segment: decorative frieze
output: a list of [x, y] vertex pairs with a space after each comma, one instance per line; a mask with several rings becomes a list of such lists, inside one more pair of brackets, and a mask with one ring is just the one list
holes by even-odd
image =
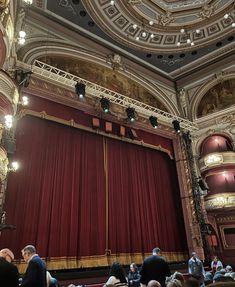
[[220, 194], [222, 193], [215, 195], [214, 195], [210, 197], [205, 200], [205, 204], [206, 210], [210, 211], [211, 210], [223, 209], [224, 210], [235, 206], [235, 194], [231, 193], [226, 193]]

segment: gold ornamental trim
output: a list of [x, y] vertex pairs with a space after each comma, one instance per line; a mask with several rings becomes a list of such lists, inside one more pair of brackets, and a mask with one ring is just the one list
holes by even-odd
[[205, 206], [207, 211], [212, 210], [218, 209], [222, 209], [224, 210], [235, 206], [235, 194], [233, 193], [217, 193], [219, 194], [209, 195], [205, 200]]
[[229, 245], [226, 240], [225, 232], [225, 228], [226, 229], [232, 228], [235, 229], [235, 224], [230, 224], [232, 225], [222, 225], [218, 228], [220, 228], [220, 231], [222, 242], [224, 249], [230, 249], [234, 250], [235, 248], [235, 242], [233, 242], [233, 245]]
[[160, 151], [166, 153], [169, 157], [169, 158], [173, 160], [174, 158], [170, 150], [164, 148], [160, 145], [155, 145], [157, 146], [147, 143], [143, 142], [145, 141], [134, 140], [117, 136], [112, 134], [108, 134], [102, 131], [96, 130], [93, 129], [79, 124], [74, 121], [74, 119], [66, 120], [50, 115], [47, 114], [46, 111], [37, 112], [32, 110], [26, 109], [22, 109], [19, 114], [19, 118], [23, 118], [23, 117], [28, 115], [39, 118], [58, 123], [64, 125], [72, 127], [78, 129], [90, 132], [96, 134], [102, 135], [102, 136], [110, 138], [129, 143], [141, 146]]
[[[113, 262], [117, 261], [124, 265], [128, 265], [133, 262], [137, 264], [142, 264], [145, 257], [151, 255], [150, 253], [146, 254], [138, 253], [131, 254], [127, 253], [123, 253], [119, 254], [116, 254], [92, 256], [86, 256], [78, 258], [76, 257], [59, 257], [43, 258], [46, 262], [48, 270], [71, 269], [81, 268], [100, 267], [105, 267], [110, 266]], [[180, 262], [188, 260], [188, 252], [163, 252], [163, 255], [167, 262]], [[26, 271], [27, 265], [23, 260], [15, 261], [20, 273], [24, 273]]]
[[218, 152], [209, 154], [203, 157], [199, 160], [199, 167], [201, 172], [202, 172], [215, 168], [219, 166], [234, 166], [235, 164], [235, 152], [231, 151], [226, 151], [228, 152]]

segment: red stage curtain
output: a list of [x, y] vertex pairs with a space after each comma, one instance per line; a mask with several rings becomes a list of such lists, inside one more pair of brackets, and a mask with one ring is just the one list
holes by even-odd
[[[17, 229], [13, 231], [4, 231], [0, 240], [0, 247], [10, 247], [20, 259], [20, 250], [27, 244], [35, 244], [41, 256], [46, 257], [76, 257], [106, 254], [104, 249], [109, 248], [112, 253], [142, 253], [151, 252], [152, 248], [158, 245], [165, 251], [172, 252], [186, 251], [185, 233], [175, 163], [165, 153], [101, 136], [48, 121], [31, 117], [25, 117], [19, 121], [17, 129], [17, 151], [14, 157], [22, 164], [18, 172], [10, 175], [6, 197], [7, 222], [16, 225]], [[106, 226], [106, 205], [108, 199], [108, 226]], [[108, 232], [108, 247], [106, 243], [106, 232]]]
[[105, 246], [105, 189], [103, 151], [103, 138], [90, 133], [84, 132], [43, 120], [29, 117], [21, 119], [18, 124], [16, 159], [22, 164], [18, 172], [10, 175], [6, 199], [7, 221], [16, 225], [16, 231], [3, 231], [1, 240], [1, 246], [6, 245], [12, 248], [20, 257], [20, 250], [27, 244], [35, 244], [41, 256], [77, 256], [99, 254], [104, 254]]
[[109, 203], [109, 245], [112, 253], [119, 253], [128, 252], [135, 253], [137, 252], [150, 253], [153, 247], [159, 246], [166, 252], [185, 251], [185, 246], [187, 246], [181, 205], [175, 164], [166, 154], [153, 150], [139, 146], [132, 147], [133, 145], [110, 139], [107, 139], [108, 161]]

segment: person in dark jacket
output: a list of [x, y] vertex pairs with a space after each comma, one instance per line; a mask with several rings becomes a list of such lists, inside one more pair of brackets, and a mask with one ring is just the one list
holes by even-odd
[[130, 270], [128, 274], [128, 286], [131, 287], [139, 287], [140, 285], [140, 275], [136, 264], [135, 263], [131, 263], [130, 266]]
[[5, 287], [3, 286], [10, 287], [16, 287], [20, 286], [18, 284], [19, 275], [17, 267], [11, 262], [14, 260], [14, 256], [13, 252], [9, 249], [7, 248], [3, 248], [5, 249], [0, 250], [0, 286]]
[[160, 254], [161, 254], [161, 250], [158, 248], [154, 248], [152, 253], [153, 255], [149, 257], [147, 257], [144, 261], [141, 269], [140, 272], [141, 277], [140, 282], [142, 284], [147, 285], [149, 281], [154, 280], [158, 281], [161, 285], [163, 287], [165, 286], [165, 283], [166, 277], [172, 276], [171, 275], [170, 269], [167, 263]]
[[28, 245], [22, 249], [22, 255], [24, 259], [28, 264], [28, 266], [24, 277], [22, 282], [21, 287], [47, 287], [46, 274], [46, 265], [44, 261], [36, 254], [36, 248], [32, 245]]

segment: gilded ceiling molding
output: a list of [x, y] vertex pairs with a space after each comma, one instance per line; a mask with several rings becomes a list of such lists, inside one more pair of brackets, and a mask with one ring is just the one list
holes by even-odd
[[195, 93], [192, 97], [191, 108], [191, 115], [193, 120], [197, 120], [198, 119], [197, 115], [197, 111], [200, 103], [202, 99], [209, 90], [216, 85], [224, 81], [231, 79], [235, 79], [235, 70], [234, 72], [222, 73], [224, 74], [219, 77], [216, 76], [210, 80], [207, 80]]
[[[188, 51], [211, 44], [217, 39], [224, 38], [224, 36], [232, 34], [231, 22], [230, 18], [224, 19], [224, 14], [227, 13], [234, 17], [233, 1], [229, 0], [225, 3], [218, 3], [218, 0], [214, 0], [214, 5], [203, 2], [192, 4], [196, 1], [188, 1], [187, 5], [183, 0], [180, 6], [180, 1], [169, 2], [164, 0], [160, 1], [150, 1], [146, 0], [136, 4], [131, 3], [137, 1], [115, 1], [115, 5], [111, 5], [109, 1], [83, 1], [83, 5], [99, 27], [116, 40], [135, 49], [144, 49], [150, 52], [157, 53], [160, 51], [163, 53]], [[188, 34], [196, 46], [192, 46], [185, 45], [177, 46], [177, 42], [186, 43]], [[186, 34], [182, 34], [180, 30], [183, 26], [186, 30]], [[194, 31], [199, 28], [200, 34]], [[140, 41], [136, 41], [137, 35]], [[133, 24], [137, 25], [133, 28]], [[149, 36], [153, 33], [153, 37]]]
[[[67, 46], [61, 46], [61, 43], [53, 45], [52, 44], [46, 45], [36, 45], [31, 48], [23, 50], [21, 54], [22, 61], [30, 65], [37, 59], [53, 57], [58, 56], [71, 59], [71, 62], [75, 60], [81, 60], [100, 65], [111, 70], [110, 64], [107, 61], [107, 55], [99, 54], [82, 48]], [[117, 75], [122, 75], [134, 81], [140, 85], [164, 105], [169, 113], [179, 116], [180, 114], [178, 108], [175, 103], [172, 102], [172, 97], [165, 93], [165, 89], [161, 82], [157, 87], [157, 83], [152, 83], [153, 79], [149, 77], [149, 78], [141, 72], [141, 73], [125, 64], [125, 69], [120, 69]]]

